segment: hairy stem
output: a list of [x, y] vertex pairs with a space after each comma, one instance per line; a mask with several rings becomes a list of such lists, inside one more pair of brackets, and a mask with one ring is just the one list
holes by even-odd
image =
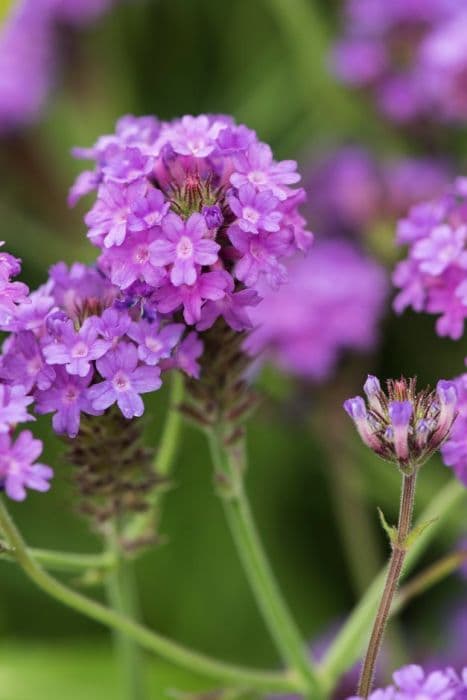
[[[365, 637], [366, 631], [371, 624], [381, 596], [381, 592], [385, 580], [386, 572], [382, 571], [376, 578], [349, 617], [330, 647], [322, 663], [322, 670], [331, 688], [337, 679], [357, 661], [362, 649], [362, 641]], [[446, 520], [459, 505], [465, 506], [467, 495], [465, 488], [453, 479], [439, 493], [422, 514], [419, 522], [423, 523], [438, 518], [431, 526], [423, 531], [412, 545], [407, 555], [403, 574], [413, 568], [440, 528], [444, 526]]]
[[[112, 609], [134, 620], [139, 620], [140, 614], [134, 576], [133, 563], [122, 558], [116, 535], [109, 539], [109, 550], [115, 557], [117, 564], [109, 573], [106, 579], [107, 600]], [[133, 638], [121, 630], [113, 629], [113, 635], [118, 671], [120, 678], [119, 688], [121, 700], [143, 700], [146, 696], [141, 651]]]
[[295, 670], [307, 691], [306, 697], [317, 698], [322, 697], [322, 681], [311, 659], [300, 633], [284, 600], [260, 541], [243, 486], [241, 475], [244, 465], [239, 462], [239, 455], [244, 455], [244, 445], [234, 448], [227, 448], [223, 443], [221, 430], [209, 429], [208, 435], [212, 458], [228, 524], [242, 564], [261, 613], [279, 652], [285, 663]]
[[407, 549], [407, 538], [410, 533], [414, 506], [417, 471], [415, 470], [409, 475], [404, 474], [397, 530], [397, 534], [392, 542], [392, 553], [389, 564], [386, 580], [381, 599], [376, 615], [361, 673], [358, 691], [359, 696], [366, 699], [370, 693], [374, 676], [376, 663], [382, 643], [384, 632], [403, 567]]
[[14, 551], [17, 562], [29, 578], [41, 589], [52, 597], [71, 608], [113, 629], [119, 630], [131, 637], [142, 647], [183, 668], [211, 679], [227, 687], [249, 688], [265, 692], [302, 692], [302, 685], [293, 673], [278, 673], [252, 670], [243, 667], [221, 662], [186, 648], [152, 631], [112, 609], [106, 607], [69, 588], [46, 572], [31, 556], [19, 531], [10, 516], [2, 500], [0, 500], [0, 528]]

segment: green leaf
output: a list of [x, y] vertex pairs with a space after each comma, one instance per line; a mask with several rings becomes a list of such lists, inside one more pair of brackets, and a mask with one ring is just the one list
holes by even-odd
[[382, 510], [378, 506], [378, 512], [380, 521], [383, 528], [387, 534], [391, 543], [394, 544], [397, 539], [397, 528], [389, 525], [386, 519]]
[[430, 526], [436, 522], [439, 519], [436, 517], [421, 523], [410, 532], [405, 541], [405, 545], [406, 549], [410, 549], [411, 547], [423, 532]]

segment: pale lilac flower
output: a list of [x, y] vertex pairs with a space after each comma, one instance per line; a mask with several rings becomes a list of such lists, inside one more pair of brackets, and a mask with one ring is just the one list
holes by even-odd
[[104, 310], [101, 316], [96, 322], [96, 327], [100, 335], [106, 340], [112, 342], [121, 338], [127, 334], [132, 323], [131, 318], [127, 312], [113, 307]]
[[35, 410], [40, 414], [54, 413], [52, 421], [53, 428], [57, 434], [65, 434], [72, 438], [76, 437], [79, 431], [81, 412], [91, 415], [99, 415], [99, 411], [93, 409], [88, 393], [88, 388], [93, 378], [93, 370], [83, 377], [69, 374], [63, 367], [57, 367], [53, 385], [46, 390], [37, 392], [35, 398]]
[[234, 267], [235, 276], [249, 287], [256, 285], [259, 280], [264, 277], [271, 288], [276, 289], [287, 280], [287, 274], [285, 266], [277, 260], [286, 252], [290, 242], [288, 231], [283, 231], [267, 234], [262, 231], [255, 235], [245, 232], [238, 228], [232, 227], [229, 232], [229, 237], [241, 257]]
[[108, 273], [111, 283], [123, 290], [125, 290], [137, 281], [141, 281], [158, 288], [167, 275], [165, 268], [154, 264], [153, 262], [152, 247], [154, 243], [160, 240], [160, 233], [155, 229], [147, 229], [127, 238], [123, 244], [114, 249], [110, 258], [101, 257], [101, 268]]
[[200, 375], [200, 366], [197, 360], [201, 357], [203, 350], [203, 344], [196, 332], [190, 332], [177, 348], [174, 358], [170, 362], [169, 367], [175, 367], [181, 370], [191, 377], [198, 379]]
[[160, 360], [168, 358], [179, 341], [184, 330], [184, 324], [174, 324], [170, 323], [162, 327], [156, 322], [150, 322], [142, 320], [132, 324], [128, 332], [128, 336], [138, 345], [138, 356], [141, 361], [151, 366], [159, 364]]
[[196, 158], [203, 158], [210, 155], [214, 150], [216, 145], [215, 141], [221, 129], [226, 127], [218, 122], [210, 123], [209, 119], [204, 115], [195, 117], [187, 115], [180, 120], [175, 122], [171, 128], [170, 137], [171, 146], [176, 153], [186, 156], [192, 156]]
[[200, 319], [203, 302], [207, 300], [217, 301], [224, 297], [226, 287], [230, 283], [226, 273], [219, 271], [214, 271], [201, 274], [192, 285], [185, 285], [175, 286], [168, 282], [156, 292], [156, 299], [158, 299], [157, 309], [162, 313], [170, 313], [183, 306], [184, 321], [189, 325], [196, 324]]
[[[28, 287], [24, 284], [20, 282], [12, 282], [11, 279], [19, 274], [21, 270], [21, 261], [8, 253], [4, 252], [0, 252], [0, 330], [9, 330], [13, 327], [19, 304], [27, 301]], [[4, 242], [0, 242], [0, 247], [4, 245]]]
[[230, 182], [237, 188], [250, 183], [259, 191], [270, 190], [274, 196], [280, 200], [284, 200], [293, 193], [288, 186], [296, 183], [300, 180], [300, 176], [296, 171], [296, 161], [282, 161], [278, 163], [274, 163], [272, 152], [269, 146], [265, 144], [253, 143], [248, 148], [247, 153], [236, 156], [235, 161], [235, 171], [230, 178]]
[[458, 395], [457, 410], [457, 417], [455, 421], [449, 438], [441, 448], [441, 452], [444, 463], [449, 467], [451, 467], [458, 478], [467, 487], [467, 374], [463, 374], [455, 380], [455, 383]]
[[85, 217], [85, 221], [89, 228], [88, 236], [95, 245], [102, 243], [107, 248], [121, 245], [124, 241], [127, 234], [128, 220], [132, 205], [143, 196], [147, 185], [142, 181], [138, 181], [127, 186], [123, 187], [112, 181], [108, 182], [100, 187], [97, 202]]
[[138, 366], [138, 355], [136, 347], [130, 343], [121, 343], [116, 349], [110, 351], [96, 363], [97, 369], [104, 380], [90, 387], [88, 393], [93, 409], [98, 411], [105, 410], [116, 402], [124, 417], [128, 419], [141, 416], [144, 411], [144, 404], [139, 394], [157, 390], [161, 386], [160, 369], [156, 367]]
[[65, 365], [66, 369], [69, 374], [85, 377], [91, 368], [91, 362], [103, 356], [110, 347], [110, 343], [99, 336], [99, 330], [95, 318], [87, 318], [79, 330], [75, 330], [70, 322], [64, 322], [60, 342], [53, 342], [45, 346], [43, 350], [46, 361], [49, 365]]
[[184, 222], [182, 218], [171, 212], [165, 217], [162, 227], [164, 238], [158, 238], [150, 245], [151, 261], [156, 268], [171, 264], [170, 279], [175, 286], [184, 285], [193, 285], [197, 277], [196, 265], [210, 265], [216, 262], [220, 246], [212, 240], [206, 237], [208, 230], [204, 217], [200, 214], [194, 213]]
[[0, 378], [13, 385], [23, 385], [28, 394], [36, 385], [40, 389], [47, 389], [53, 381], [55, 376], [54, 369], [46, 364], [39, 342], [32, 331], [22, 331], [9, 337], [4, 348], [3, 355], [0, 359]]
[[260, 229], [271, 232], [280, 230], [279, 223], [282, 217], [281, 213], [276, 210], [277, 200], [269, 191], [256, 192], [255, 188], [250, 184], [246, 184], [239, 188], [238, 197], [229, 197], [229, 206], [237, 218], [237, 224], [243, 231], [253, 233], [259, 233]]
[[[393, 674], [393, 685], [373, 691], [369, 696], [369, 700], [464, 700], [467, 692], [467, 668], [459, 675], [451, 668], [433, 671], [427, 674], [421, 666], [412, 664], [401, 668]], [[347, 700], [359, 700], [355, 696]]]
[[0, 383], [0, 433], [6, 433], [13, 427], [20, 423], [30, 421], [35, 419], [27, 411], [27, 407], [33, 402], [33, 398], [27, 394], [25, 388], [21, 385], [17, 385], [11, 386]]
[[155, 188], [150, 188], [143, 197], [135, 200], [131, 207], [131, 213], [128, 219], [128, 229], [132, 232], [137, 232], [146, 230], [160, 225], [170, 207], [170, 203], [166, 201], [162, 192]]
[[0, 482], [8, 497], [19, 502], [26, 498], [26, 488], [42, 492], [48, 491], [50, 487], [49, 482], [53, 475], [53, 469], [43, 464], [35, 462], [42, 451], [42, 441], [33, 438], [31, 431], [23, 431], [18, 436], [15, 442], [9, 434], [0, 434]]

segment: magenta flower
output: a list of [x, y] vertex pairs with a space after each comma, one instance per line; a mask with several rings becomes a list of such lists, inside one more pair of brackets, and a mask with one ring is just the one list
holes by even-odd
[[173, 285], [193, 285], [197, 277], [197, 271], [195, 265], [210, 265], [216, 262], [220, 246], [212, 240], [206, 237], [208, 230], [204, 217], [200, 214], [193, 214], [184, 222], [182, 218], [173, 213], [169, 213], [163, 221], [162, 229], [165, 238], [158, 238], [150, 246], [152, 265], [160, 267], [171, 264], [170, 279]]
[[184, 320], [188, 324], [195, 324], [200, 320], [202, 304], [206, 300], [216, 301], [222, 299], [225, 293], [229, 280], [226, 273], [218, 271], [201, 274], [197, 279], [194, 284], [190, 285], [173, 286], [170, 282], [156, 292], [156, 297], [158, 300], [157, 308], [162, 313], [170, 313], [176, 310], [181, 306], [183, 307]]
[[84, 377], [69, 374], [63, 367], [57, 367], [54, 381], [52, 386], [46, 390], [37, 392], [35, 398], [36, 402], [35, 407], [38, 414], [54, 413], [52, 421], [53, 428], [57, 434], [65, 434], [72, 438], [76, 437], [79, 431], [81, 412], [91, 415], [98, 415], [99, 411], [93, 408], [88, 395], [88, 388], [93, 378], [92, 370]]
[[128, 220], [128, 229], [132, 232], [144, 231], [160, 225], [170, 207], [170, 203], [166, 201], [162, 192], [155, 188], [150, 188], [143, 197], [133, 202]]
[[88, 236], [95, 245], [103, 244], [105, 248], [121, 245], [125, 240], [127, 232], [127, 226], [132, 204], [143, 196], [146, 189], [145, 181], [137, 181], [125, 187], [109, 180], [105, 185], [99, 188], [99, 196], [94, 206], [85, 217], [85, 221], [89, 228]]
[[239, 188], [238, 198], [232, 196], [229, 199], [230, 208], [237, 217], [237, 224], [243, 231], [253, 233], [258, 233], [260, 229], [267, 231], [278, 231], [280, 228], [279, 223], [282, 217], [281, 212], [275, 211], [278, 201], [271, 193], [267, 191], [257, 192], [251, 184], [246, 184]]
[[152, 323], [143, 320], [132, 324], [128, 332], [128, 336], [138, 344], [138, 355], [139, 359], [148, 365], [152, 366], [158, 364], [160, 360], [168, 358], [179, 341], [184, 330], [184, 324], [168, 324], [160, 328], [157, 322]]
[[105, 381], [92, 385], [89, 389], [88, 393], [93, 409], [97, 411], [102, 411], [117, 403], [124, 417], [128, 419], [141, 416], [144, 411], [144, 404], [139, 394], [157, 390], [161, 387], [160, 370], [156, 367], [138, 366], [138, 355], [136, 347], [130, 343], [120, 343], [116, 349], [110, 351], [96, 363], [98, 371]]
[[235, 159], [236, 172], [231, 175], [230, 181], [235, 187], [239, 188], [247, 184], [251, 184], [259, 191], [270, 190], [273, 195], [282, 201], [292, 194], [287, 186], [296, 183], [300, 180], [300, 176], [296, 171], [296, 161], [282, 161], [278, 163], [274, 162], [271, 149], [265, 144], [252, 143], [248, 148], [247, 153], [238, 155]]
[[6, 433], [13, 427], [20, 423], [30, 421], [35, 419], [27, 412], [27, 407], [33, 402], [33, 398], [26, 394], [25, 388], [21, 385], [8, 386], [10, 385], [0, 384], [0, 433]]
[[26, 488], [42, 492], [48, 491], [50, 487], [49, 481], [53, 475], [53, 471], [50, 467], [40, 463], [34, 463], [42, 451], [42, 441], [33, 438], [31, 431], [22, 431], [14, 442], [9, 434], [0, 435], [0, 482], [8, 497], [19, 502], [26, 498]]
[[102, 357], [110, 347], [110, 342], [99, 337], [99, 330], [95, 318], [88, 318], [77, 332], [70, 322], [63, 323], [60, 341], [50, 343], [43, 348], [44, 355], [47, 363], [51, 365], [65, 365], [66, 369], [69, 374], [85, 377], [90, 370], [92, 361]]

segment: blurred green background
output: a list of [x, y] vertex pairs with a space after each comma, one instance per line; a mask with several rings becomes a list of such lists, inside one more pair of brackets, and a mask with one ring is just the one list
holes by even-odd
[[[92, 259], [95, 250], [87, 243], [82, 219], [85, 204], [70, 212], [66, 204], [67, 190], [82, 165], [69, 155], [73, 145], [91, 145], [98, 135], [112, 131], [115, 120], [126, 112], [171, 118], [184, 113], [226, 112], [257, 130], [261, 139], [270, 142], [278, 157], [304, 159], [309, 151], [349, 139], [360, 141], [380, 153], [412, 153], [415, 145], [381, 123], [369, 104], [337, 85], [326, 71], [326, 50], [338, 27], [339, 2], [326, 0], [140, 0], [121, 2], [93, 27], [63, 38], [61, 80], [39, 125], [0, 143], [2, 186], [0, 194], [1, 235], [10, 251], [24, 258], [24, 278], [32, 287], [45, 279], [47, 266], [57, 260]], [[349, 380], [358, 387], [368, 370], [383, 376], [418, 374], [421, 384], [461, 373], [466, 344], [436, 338], [433, 319], [408, 314], [396, 319], [388, 313], [381, 347], [371, 358], [347, 358], [332, 386], [303, 388], [267, 369], [260, 381], [266, 394], [262, 408], [249, 429], [250, 466], [247, 485], [264, 540], [282, 586], [307, 638], [316, 639], [344, 617], [355, 601], [356, 595], [334, 512], [332, 457], [325, 440], [333, 438], [326, 411], [338, 411]], [[202, 437], [188, 426], [184, 431], [171, 492], [167, 498], [162, 527], [167, 543], [138, 561], [137, 570], [145, 622], [161, 632], [215, 656], [254, 665], [279, 663], [244, 579], [214, 493], [207, 450]], [[115, 698], [116, 684], [107, 631], [52, 601], [34, 589], [13, 564], [0, 563], [0, 700]], [[61, 444], [50, 433], [47, 419], [37, 427], [46, 442], [46, 460], [57, 468], [53, 491], [47, 496], [31, 494], [26, 503], [11, 508], [31, 545], [94, 552], [99, 544], [73, 512], [73, 491]], [[359, 463], [349, 486], [365, 495], [376, 548], [375, 563], [382, 562], [388, 548], [377, 524], [376, 505], [383, 507], [388, 519], [394, 519], [398, 504], [398, 475], [361, 449], [344, 420], [342, 427], [348, 454], [338, 458]], [[415, 625], [421, 625], [421, 637], [428, 646], [443, 642], [439, 623], [454, 600], [466, 603], [463, 584], [453, 577], [413, 603], [403, 616], [407, 638]], [[166, 688], [197, 690], [203, 681], [151, 660], [151, 682], [155, 698], [171, 697]], [[419, 507], [452, 475], [436, 458], [421, 475]], [[456, 513], [425, 559], [429, 561], [454, 545], [463, 528], [464, 513]], [[164, 390], [150, 401], [148, 440], [157, 443], [167, 398]], [[459, 132], [453, 145], [460, 163], [467, 149], [465, 134]]]

